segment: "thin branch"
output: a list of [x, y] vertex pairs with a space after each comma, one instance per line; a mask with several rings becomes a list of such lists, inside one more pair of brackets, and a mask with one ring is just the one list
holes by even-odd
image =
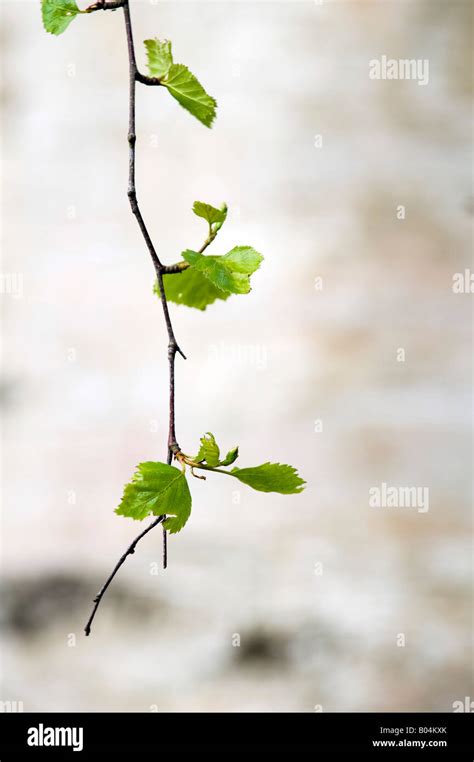
[[[173, 265], [163, 266], [161, 267], [162, 274], [177, 274], [182, 272], [190, 267], [189, 263], [185, 261], [181, 261]], [[201, 247], [197, 252], [201, 255], [214, 240], [217, 234], [217, 230], [213, 231], [211, 230], [210, 234]]]
[[[137, 67], [129, 4], [129, 0], [118, 0], [114, 3], [100, 0], [86, 10], [89, 12], [123, 7], [129, 63], [129, 122], [128, 129], [129, 161], [128, 196], [132, 212], [135, 217], [147, 247], [155, 270], [168, 337], [169, 387], [169, 427], [168, 431], [167, 464], [171, 464], [174, 455], [181, 451], [176, 438], [175, 421], [175, 357], [178, 352], [186, 359], [176, 340], [169, 312], [168, 305], [163, 285], [163, 275], [167, 270], [159, 258], [148, 231], [139, 207], [136, 190], [135, 173], [136, 138], [136, 81], [148, 84], [160, 84], [152, 78], [145, 77], [139, 73]], [[127, 557], [134, 552], [135, 547], [142, 537], [158, 524], [164, 521], [167, 516], [163, 515], [154, 520], [132, 543], [120, 559], [104, 585], [94, 600], [95, 605], [85, 629], [86, 636], [90, 634], [92, 622], [103, 595]], [[163, 526], [163, 568], [167, 567], [167, 534]]]
[[99, 1], [86, 8], [83, 12], [86, 13], [91, 13], [100, 10], [115, 10], [124, 7], [126, 0], [112, 0], [108, 1], [104, 0], [97, 0]]
[[209, 235], [207, 239], [206, 239], [204, 243], [198, 251], [201, 255], [214, 240], [216, 236], [218, 231], [216, 230], [211, 230]]
[[[169, 341], [168, 352], [170, 360], [170, 386], [171, 388], [172, 372], [171, 364], [174, 364], [174, 357], [177, 351], [186, 359], [178, 345], [173, 330], [166, 298], [163, 287], [162, 276], [164, 266], [161, 262], [154, 247], [139, 208], [136, 191], [135, 174], [135, 155], [136, 139], [135, 114], [136, 84], [138, 72], [136, 62], [132, 27], [128, 0], [124, 0], [124, 13], [129, 59], [129, 129], [128, 133], [129, 151], [129, 172], [128, 195], [132, 211], [136, 218], [150, 254], [156, 273]], [[169, 442], [169, 446], [178, 444], [174, 436]], [[172, 412], [174, 421], [174, 408]]]
[[167, 532], [164, 526], [163, 527], [163, 554], [162, 559], [163, 565], [163, 569], [167, 569]]
[[161, 80], [156, 77], [152, 77], [141, 74], [137, 69], [136, 74], [136, 80], [141, 83], [145, 85], [152, 86], [161, 86], [162, 84]]
[[[167, 464], [171, 464], [174, 450], [180, 450], [176, 439], [175, 422], [175, 358], [177, 351], [186, 359], [175, 338], [163, 284], [163, 266], [155, 250], [139, 208], [136, 191], [135, 172], [136, 132], [136, 81], [140, 76], [137, 68], [133, 35], [130, 13], [129, 0], [125, 0], [124, 7], [124, 16], [129, 62], [129, 129], [128, 133], [129, 151], [129, 172], [128, 195], [132, 211], [136, 218], [148, 249], [154, 266], [158, 284], [163, 313], [165, 320], [168, 336], [169, 388], [169, 418]], [[167, 561], [167, 547], [166, 530], [164, 530], [163, 539], [163, 565], [166, 569]]]
[[182, 261], [173, 265], [164, 266], [162, 270], [162, 274], [177, 274], [182, 272], [189, 268], [190, 265], [186, 261]]
[[164, 520], [165, 516], [161, 515], [154, 520], [149, 526], [136, 537], [117, 563], [112, 572], [99, 592], [94, 599], [94, 607], [90, 617], [84, 629], [87, 637], [90, 633], [92, 623], [103, 596], [118, 571], [125, 561], [128, 556], [134, 554], [137, 543], [153, 528]]

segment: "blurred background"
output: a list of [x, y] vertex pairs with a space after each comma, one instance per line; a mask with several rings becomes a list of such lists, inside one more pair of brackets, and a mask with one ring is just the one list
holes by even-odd
[[[266, 256], [250, 294], [212, 305], [204, 312], [171, 306], [176, 335], [189, 360], [177, 359], [177, 433], [183, 450], [193, 453], [204, 431], [213, 431], [224, 450], [239, 443], [241, 467], [272, 460], [296, 465], [309, 484], [300, 496], [261, 494], [217, 476], [192, 483], [193, 512], [185, 531], [169, 539], [169, 569], [161, 571], [161, 529], [149, 533], [123, 567], [103, 601], [89, 639], [82, 633], [95, 595], [123, 551], [144, 525], [113, 514], [137, 462], [166, 457], [167, 419], [166, 337], [159, 303], [152, 292], [153, 270], [127, 201], [127, 60], [122, 11], [78, 17], [61, 37], [48, 36], [42, 28], [39, 2], [2, 0], [3, 121], [2, 210], [3, 473], [2, 550], [2, 702], [20, 702], [25, 711], [451, 711], [453, 702], [473, 696], [471, 634], [472, 293], [453, 290], [453, 277], [471, 267], [472, 166], [470, 113], [472, 9], [471, 2], [178, 2], [131, 0], [139, 66], [145, 70], [143, 38], [171, 38], [176, 62], [185, 62], [219, 103], [214, 129], [204, 128], [163, 91], [137, 86], [137, 196], [160, 255], [167, 264], [204, 241], [206, 225], [190, 212], [195, 199], [228, 204], [231, 212], [211, 252], [224, 253], [237, 244], [252, 245]], [[383, 57], [429, 60], [429, 82], [369, 79], [369, 61]], [[382, 485], [428, 488], [429, 509], [370, 506], [369, 489]]]

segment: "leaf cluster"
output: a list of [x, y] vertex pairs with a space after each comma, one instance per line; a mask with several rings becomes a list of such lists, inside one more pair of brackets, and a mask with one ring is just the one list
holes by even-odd
[[[180, 272], [165, 275], [163, 279], [166, 298], [172, 302], [202, 310], [217, 300], [225, 301], [233, 294], [247, 294], [251, 291], [250, 277], [259, 267], [264, 257], [251, 246], [236, 246], [224, 255], [209, 255], [189, 249], [182, 252], [182, 260], [179, 264]], [[194, 214], [208, 221], [209, 233], [204, 249], [212, 242], [225, 221], [228, 207], [224, 204], [220, 210], [207, 203], [196, 201], [193, 206]], [[154, 291], [159, 295], [159, 285], [155, 283]]]
[[159, 462], [147, 462], [139, 464], [130, 482], [125, 486], [121, 503], [116, 510], [116, 514], [141, 520], [150, 515], [168, 515], [163, 525], [172, 533], [179, 532], [185, 525], [191, 513], [191, 495], [186, 476], [186, 467], [229, 475], [257, 491], [285, 494], [297, 494], [303, 490], [305, 483], [294, 467], [284, 464], [267, 462], [255, 467], [224, 469], [234, 463], [239, 455], [238, 447], [231, 448], [221, 460], [220, 449], [213, 434], [208, 431], [201, 439], [198, 454], [193, 458], [180, 453], [176, 457], [181, 463], [181, 469]]

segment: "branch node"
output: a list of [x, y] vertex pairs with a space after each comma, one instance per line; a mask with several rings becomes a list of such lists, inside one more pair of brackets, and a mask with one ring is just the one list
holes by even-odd
[[136, 69], [135, 72], [135, 80], [145, 85], [152, 86], [160, 86], [162, 83], [160, 79], [156, 77], [152, 77], [144, 75]]

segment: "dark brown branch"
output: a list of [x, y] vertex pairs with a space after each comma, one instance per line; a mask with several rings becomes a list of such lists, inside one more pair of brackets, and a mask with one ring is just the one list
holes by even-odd
[[[178, 352], [186, 359], [178, 345], [174, 334], [162, 282], [162, 275], [164, 267], [159, 258], [154, 247], [139, 208], [136, 191], [135, 174], [136, 131], [135, 122], [136, 81], [138, 72], [136, 62], [132, 27], [128, 0], [124, 2], [124, 12], [129, 59], [129, 129], [128, 133], [129, 151], [129, 172], [128, 195], [132, 211], [136, 218], [153, 262], [158, 282], [169, 342], [169, 356], [172, 352], [174, 364], [174, 355]], [[176, 444], [175, 437], [171, 443]]]
[[163, 527], [163, 556], [162, 554], [163, 569], [167, 569], [167, 532], [164, 526]]
[[[128, 129], [129, 161], [128, 196], [132, 212], [135, 217], [149, 252], [157, 278], [161, 301], [168, 337], [169, 387], [169, 422], [167, 456], [167, 463], [171, 464], [173, 457], [180, 449], [176, 439], [175, 420], [175, 357], [178, 352], [186, 359], [175, 338], [163, 284], [163, 275], [167, 270], [159, 258], [149, 234], [138, 204], [135, 177], [136, 133], [136, 81], [148, 84], [160, 84], [152, 78], [145, 77], [139, 73], [137, 68], [133, 35], [129, 5], [129, 0], [117, 0], [117, 2], [107, 2], [101, 0], [88, 8], [88, 12], [123, 7], [129, 60], [129, 122]], [[85, 628], [86, 635], [90, 634], [92, 622], [103, 595], [127, 557], [135, 551], [135, 547], [142, 537], [167, 517], [163, 515], [154, 520], [132, 543], [120, 559], [104, 585], [94, 600], [95, 604], [90, 618]], [[167, 567], [167, 534], [163, 526], [163, 568]]]
[[94, 12], [100, 10], [113, 10], [124, 7], [125, 0], [112, 0], [108, 1], [104, 0], [98, 0], [98, 1], [85, 9], [84, 13], [89, 13]]
[[173, 265], [164, 266], [162, 269], [162, 275], [169, 274], [175, 274], [180, 273], [188, 269], [190, 265], [186, 262], [183, 261]]
[[154, 520], [149, 526], [136, 537], [118, 561], [112, 572], [99, 592], [94, 599], [94, 607], [90, 617], [84, 629], [87, 637], [90, 633], [92, 623], [103, 596], [118, 571], [125, 561], [128, 556], [134, 554], [136, 545], [153, 528], [164, 520], [165, 516], [161, 515]]
[[135, 172], [136, 122], [135, 116], [136, 82], [140, 76], [137, 68], [129, 4], [128, 0], [124, 1], [124, 14], [129, 61], [129, 129], [128, 133], [129, 151], [129, 172], [128, 195], [132, 211], [136, 218], [150, 254], [156, 273], [164, 317], [168, 335], [169, 382], [170, 390], [169, 397], [170, 405], [169, 412], [168, 463], [171, 463], [174, 448], [178, 447], [176, 439], [175, 426], [174, 387], [174, 366], [175, 356], [178, 351], [186, 359], [175, 338], [163, 285], [163, 271], [164, 267], [157, 254], [152, 242], [140, 211], [136, 193]]
[[152, 77], [141, 74], [137, 69], [135, 75], [136, 81], [149, 86], [161, 86], [162, 84], [161, 80], [156, 77]]

